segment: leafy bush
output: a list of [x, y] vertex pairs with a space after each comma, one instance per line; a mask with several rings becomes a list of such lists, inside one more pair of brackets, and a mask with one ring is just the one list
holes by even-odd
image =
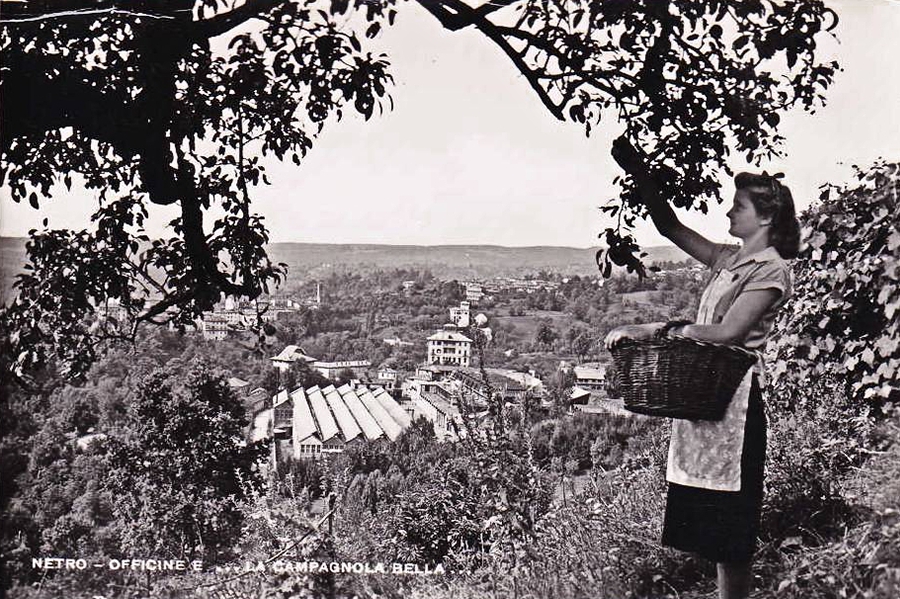
[[244, 495], [245, 483], [258, 479], [256, 464], [265, 454], [264, 447], [244, 445], [244, 433], [247, 423], [243, 407], [223, 378], [200, 364], [185, 379], [157, 370], [144, 378], [136, 389], [128, 410], [128, 420], [122, 430], [112, 433], [106, 442], [111, 468], [105, 485], [115, 495], [114, 514], [123, 531], [122, 546], [133, 551], [160, 553], [193, 559], [201, 556], [212, 560], [236, 538], [241, 517], [234, 504]]
[[785, 599], [864, 597], [868, 599], [894, 599], [900, 591], [900, 442], [900, 428], [896, 417], [884, 425], [879, 434], [894, 441], [890, 448], [871, 457], [863, 468], [853, 470], [844, 484], [845, 497], [860, 502], [857, 513], [866, 514], [859, 521], [841, 530], [837, 536], [820, 546], [811, 547], [799, 545], [783, 548], [780, 553], [767, 555], [771, 563], [765, 565], [771, 570], [767, 577], [770, 587], [769, 592]]
[[557, 419], [545, 420], [533, 425], [530, 432], [533, 456], [537, 464], [544, 469], [549, 468], [555, 458], [565, 462], [574, 461], [577, 471], [583, 471], [595, 468], [611, 469], [620, 465], [632, 441], [636, 442], [643, 437], [645, 432], [658, 425], [654, 420], [614, 415], [577, 413], [570, 416], [563, 416]]
[[639, 452], [629, 449], [628, 464], [602, 476], [593, 492], [583, 494], [565, 506], [556, 506], [539, 522], [533, 542], [525, 549], [525, 557], [516, 576], [515, 584], [520, 593], [541, 597], [580, 597], [605, 598], [673, 596], [701, 580], [709, 580], [711, 566], [678, 552], [662, 547], [659, 540], [665, 503], [665, 481], [662, 473], [665, 462], [666, 437], [660, 427], [641, 432], [644, 441]]
[[774, 343], [770, 344], [777, 394], [790, 408], [806, 399], [805, 387], [811, 378], [829, 376], [843, 382], [852, 397], [873, 407], [900, 400], [900, 231], [896, 228], [900, 219], [900, 164], [880, 162], [865, 170], [856, 168], [856, 183], [842, 187], [824, 185], [819, 204], [809, 209], [802, 217], [807, 244], [794, 263], [796, 280], [794, 296], [780, 313]]
[[816, 545], [840, 533], [842, 527], [856, 518], [855, 511], [843, 495], [840, 487], [841, 475], [855, 462], [849, 453], [855, 441], [846, 437], [830, 437], [824, 435], [821, 421], [789, 417], [776, 422], [770, 431], [766, 477], [766, 493], [760, 535], [764, 543], [764, 550], [777, 551], [797, 544]]

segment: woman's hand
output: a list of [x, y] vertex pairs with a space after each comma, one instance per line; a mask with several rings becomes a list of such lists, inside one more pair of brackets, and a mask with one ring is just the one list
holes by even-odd
[[652, 338], [661, 327], [663, 323], [649, 323], [645, 324], [624, 325], [613, 330], [606, 336], [604, 343], [607, 349], [611, 349], [624, 340], [632, 340], [639, 341]]

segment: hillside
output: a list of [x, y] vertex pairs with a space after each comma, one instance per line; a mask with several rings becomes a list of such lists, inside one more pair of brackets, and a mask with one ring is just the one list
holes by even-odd
[[[590, 276], [598, 273], [594, 258], [597, 248], [580, 248], [547, 246], [515, 247], [480, 245], [440, 245], [432, 246], [344, 244], [276, 243], [268, 248], [274, 261], [288, 263], [292, 277], [318, 276], [334, 270], [356, 271], [360, 270], [405, 268], [430, 270], [437, 278], [446, 280], [506, 276], [519, 276], [544, 270], [570, 275]], [[25, 259], [25, 238], [0, 238], [0, 300], [4, 299]], [[674, 246], [647, 247], [648, 262], [677, 261], [685, 260], [688, 256]]]
[[[594, 257], [598, 248], [579, 248], [551, 246], [513, 247], [481, 245], [449, 245], [427, 246], [281, 243], [270, 246], [270, 253], [274, 259], [289, 264], [293, 272], [305, 272], [328, 268], [356, 270], [362, 268], [426, 268], [440, 279], [489, 278], [497, 276], [514, 276], [546, 270], [571, 275], [594, 275], [598, 272]], [[685, 260], [688, 256], [673, 246], [647, 247], [648, 261], [652, 262]]]

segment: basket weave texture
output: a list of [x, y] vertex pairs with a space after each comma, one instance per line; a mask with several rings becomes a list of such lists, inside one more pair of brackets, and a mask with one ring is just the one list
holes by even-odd
[[677, 335], [640, 341], [625, 340], [612, 349], [613, 367], [607, 377], [610, 396], [624, 398], [624, 408], [636, 413], [654, 416], [695, 420], [721, 420], [734, 394], [747, 371], [756, 361], [756, 354], [740, 347], [704, 342]]

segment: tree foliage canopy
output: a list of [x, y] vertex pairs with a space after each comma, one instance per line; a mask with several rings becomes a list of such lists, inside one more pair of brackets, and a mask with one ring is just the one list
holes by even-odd
[[182, 380], [161, 371], [152, 372], [140, 382], [128, 407], [128, 423], [107, 440], [110, 469], [107, 485], [118, 498], [113, 510], [124, 529], [123, 542], [135, 551], [158, 550], [163, 554], [183, 558], [211, 555], [235, 539], [240, 519], [236, 504], [249, 491], [257, 488], [259, 475], [256, 465], [266, 452], [265, 446], [247, 445], [244, 436], [247, 423], [244, 408], [223, 378], [200, 365]]
[[[131, 3], [82, 0], [57, 3], [7, 4], [0, 41], [5, 69], [2, 80], [2, 177], [15, 201], [29, 200], [34, 207], [78, 175], [100, 200], [91, 231], [33, 230], [28, 247], [31, 271], [19, 278], [19, 299], [8, 313], [18, 332], [19, 366], [25, 368], [45, 361], [48, 344], [78, 373], [90, 362], [96, 337], [133, 336], [135, 328], [88, 330], [83, 320], [97, 306], [116, 301], [131, 314], [130, 324], [155, 321], [186, 325], [226, 294], [256, 298], [282, 279], [286, 268], [270, 261], [264, 249], [269, 237], [261, 216], [251, 212], [251, 188], [268, 182], [263, 161], [268, 156], [300, 162], [328, 117], [340, 118], [345, 105], [369, 118], [380, 107], [390, 81], [385, 57], [362, 50], [362, 34], [342, 29], [336, 18], [350, 10], [346, 2], [327, 11], [309, 3], [251, 0], [235, 7], [220, 0], [186, 0]], [[151, 204], [176, 205], [179, 210], [167, 239], [149, 239], [143, 228]], [[361, 20], [369, 37], [376, 35], [381, 19], [394, 18], [389, 1], [366, 3]]]
[[[252, 212], [251, 189], [267, 182], [265, 159], [301, 161], [325, 122], [350, 109], [368, 118], [390, 102], [387, 57], [363, 47], [397, 16], [396, 0], [244, 0], [143, 0], [137, 3], [112, 0], [3, 2], [0, 155], [0, 177], [15, 201], [28, 201], [35, 207], [77, 179], [99, 199], [90, 230], [33, 230], [28, 248], [31, 270], [18, 280], [19, 297], [3, 314], [12, 323], [15, 366], [21, 372], [57, 356], [77, 375], [89, 364], [98, 338], [132, 336], [141, 322], [188, 324], [226, 294], [256, 298], [284, 279], [285, 265], [272, 263], [265, 250], [269, 235], [261, 216]], [[474, 7], [460, 0], [417, 0], [449, 31], [472, 27], [505, 53], [553, 116], [583, 124], [588, 135], [604, 117], [624, 128], [622, 139], [638, 151], [670, 201], [679, 206], [703, 210], [719, 190], [718, 176], [733, 148], [756, 161], [777, 152], [779, 113], [798, 104], [810, 110], [820, 103], [838, 65], [816, 61], [816, 42], [837, 18], [820, 0], [784, 3], [771, 0], [497, 0]], [[603, 208], [619, 222], [604, 233], [610, 251], [599, 258], [642, 270], [637, 248], [627, 230], [644, 211], [630, 178], [624, 178], [620, 201]], [[177, 207], [169, 238], [150, 239], [143, 228], [153, 204]], [[90, 328], [86, 318], [111, 301], [128, 312], [128, 326]]]
[[[824, 102], [824, 95], [839, 65], [816, 60], [817, 42], [837, 24], [837, 15], [818, 0], [779, 2], [771, 0], [573, 0], [563, 1], [527, 0], [488, 3], [509, 5], [509, 9], [486, 15], [487, 6], [468, 10], [461, 1], [424, 4], [449, 28], [473, 25], [504, 50], [554, 116], [583, 124], [588, 135], [603, 119], [625, 129], [620, 139], [639, 152], [645, 170], [652, 173], [666, 200], [679, 207], [707, 210], [708, 201], [720, 199], [721, 173], [731, 174], [727, 162], [733, 150], [755, 163], [778, 155], [780, 114], [798, 105], [811, 111]], [[630, 174], [620, 182], [621, 196], [601, 210], [619, 220], [603, 234], [610, 251], [598, 257], [609, 274], [609, 261], [643, 273], [637, 245], [627, 231], [645, 211]]]

